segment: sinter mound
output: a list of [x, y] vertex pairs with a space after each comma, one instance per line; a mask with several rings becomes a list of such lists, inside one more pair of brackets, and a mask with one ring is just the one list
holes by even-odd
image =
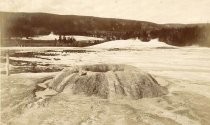
[[78, 94], [83, 93], [88, 96], [95, 95], [104, 98], [126, 97], [134, 99], [138, 99], [146, 97], [156, 97], [167, 93], [167, 90], [163, 87], [161, 87], [153, 77], [149, 74], [142, 71], [135, 67], [127, 65], [104, 64], [99, 64], [97, 65], [90, 65], [78, 66], [70, 68], [65, 69], [59, 74], [50, 82], [46, 85], [47, 87], [56, 91], [59, 93], [64, 91], [65, 92], [70, 92], [74, 94]]

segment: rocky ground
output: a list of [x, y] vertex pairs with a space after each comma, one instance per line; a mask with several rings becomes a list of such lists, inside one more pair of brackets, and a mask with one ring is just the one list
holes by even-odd
[[[1, 123], [15, 125], [66, 125], [72, 124], [85, 125], [113, 124], [114, 125], [133, 125], [137, 124], [148, 125], [210, 125], [210, 70], [210, 49], [208, 48], [194, 46], [188, 47], [178, 47], [170, 46], [154, 41], [147, 43], [143, 43], [137, 40], [128, 40], [124, 41], [119, 41], [103, 43], [104, 44], [83, 48], [9, 48], [16, 52], [37, 52], [54, 53], [54, 55], [40, 55], [32, 57], [16, 56], [10, 58], [16, 60], [32, 62], [37, 62], [36, 68], [52, 66], [61, 68], [61, 69], [46, 73], [44, 69], [35, 73], [30, 70], [24, 70], [20, 73], [14, 72], [9, 76], [1, 75]], [[77, 65], [104, 64], [125, 64], [137, 67], [142, 70], [151, 74], [160, 85], [167, 88], [169, 94], [151, 98], [143, 98], [135, 100], [128, 98], [117, 98], [112, 100], [92, 95], [92, 97], [82, 93], [78, 94], [70, 94], [64, 91], [49, 98], [43, 99], [37, 98], [35, 92], [42, 91], [43, 87], [37, 87], [37, 84], [43, 83], [55, 77], [59, 72], [63, 68]], [[10, 67], [20, 67], [15, 63]], [[2, 62], [1, 69], [4, 70], [4, 62]], [[8, 48], [2, 48], [3, 51]], [[29, 64], [28, 67], [32, 68]]]

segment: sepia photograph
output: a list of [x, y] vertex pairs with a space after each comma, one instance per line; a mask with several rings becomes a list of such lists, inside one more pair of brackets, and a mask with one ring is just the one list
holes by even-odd
[[3, 125], [210, 125], [210, 0], [0, 0], [0, 104], [0, 124]]

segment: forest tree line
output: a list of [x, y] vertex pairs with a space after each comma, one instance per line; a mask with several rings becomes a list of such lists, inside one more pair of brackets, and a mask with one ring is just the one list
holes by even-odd
[[128, 39], [133, 38], [137, 38], [143, 41], [148, 41], [156, 38], [165, 43], [178, 46], [183, 46], [196, 44], [204, 46], [210, 46], [210, 24], [157, 24], [149, 22], [141, 21], [127, 20], [107, 18], [103, 18], [84, 16], [64, 15], [60, 15], [41, 13], [14, 13], [0, 12], [1, 20], [1, 28], [3, 29], [2, 34], [4, 38], [19, 37], [31, 37], [39, 35], [47, 35], [53, 32], [58, 35], [72, 35], [93, 36], [103, 38], [107, 40]]

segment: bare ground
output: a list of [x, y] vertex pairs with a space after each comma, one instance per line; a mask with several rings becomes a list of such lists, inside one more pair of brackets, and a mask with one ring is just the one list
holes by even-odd
[[[76, 65], [108, 63], [125, 64], [136, 66], [145, 71], [151, 73], [161, 86], [167, 87], [169, 94], [158, 97], [133, 100], [128, 98], [109, 100], [94, 96], [87, 96], [83, 94], [75, 95], [71, 95], [67, 92], [63, 92], [45, 100], [42, 100], [35, 98], [34, 92], [38, 89], [36, 85], [45, 81], [55, 76], [58, 73], [27, 73], [13, 74], [8, 77], [1, 75], [1, 124], [20, 125], [60, 125], [58, 124], [67, 125], [71, 124], [80, 125], [108, 125], [133, 125], [137, 124], [148, 125], [209, 125], [210, 123], [210, 74], [210, 48], [192, 47], [187, 47], [185, 48], [168, 49], [156, 48], [137, 48], [137, 50], [130, 50], [130, 48], [122, 48], [125, 50], [116, 50], [111, 51], [104, 49], [93, 48], [98, 52], [74, 53], [58, 56], [59, 60], [42, 60], [43, 63], [58, 64], [72, 66]], [[27, 60], [27, 58], [22, 58], [23, 60]]]

